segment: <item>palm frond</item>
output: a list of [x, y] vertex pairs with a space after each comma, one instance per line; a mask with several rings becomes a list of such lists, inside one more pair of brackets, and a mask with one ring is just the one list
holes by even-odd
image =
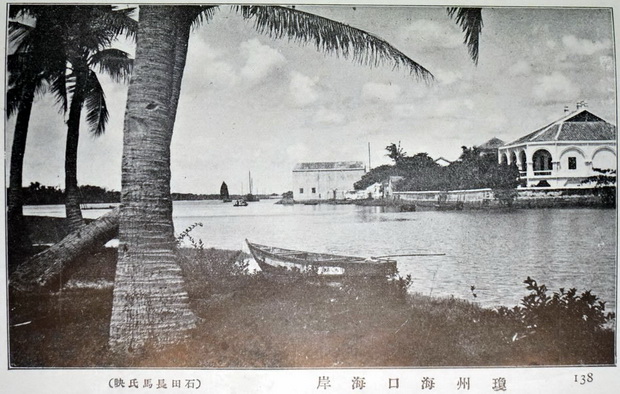
[[109, 117], [104, 92], [96, 75], [92, 70], [89, 74], [87, 92], [86, 90], [85, 104], [87, 112], [86, 115], [86, 120], [89, 125], [91, 132], [96, 136], [102, 135], [105, 131], [105, 127]]
[[22, 90], [20, 86], [13, 86], [8, 89], [6, 97], [6, 105], [7, 117], [9, 118], [13, 115], [17, 113], [21, 100], [22, 94]]
[[465, 34], [464, 43], [468, 48], [468, 52], [476, 65], [478, 63], [479, 53], [479, 41], [483, 25], [482, 14], [482, 8], [472, 8], [450, 7], [447, 11], [449, 16], [455, 20]]
[[121, 50], [113, 48], [98, 51], [91, 56], [89, 60], [89, 68], [98, 68], [99, 72], [107, 74], [116, 82], [129, 82], [133, 65], [133, 59], [129, 58], [129, 54]]
[[409, 73], [420, 79], [427, 81], [432, 80], [433, 76], [429, 71], [384, 40], [367, 32], [333, 20], [287, 7], [275, 6], [236, 6], [235, 10], [241, 14], [244, 19], [254, 19], [255, 28], [261, 33], [266, 34], [273, 38], [287, 38], [301, 44], [314, 43], [317, 50], [351, 59], [357, 63], [374, 67], [389, 62], [395, 69], [402, 67], [408, 69]]
[[192, 28], [194, 28], [201, 24], [205, 23], [211, 20], [218, 8], [215, 4], [210, 6], [202, 6], [197, 10], [197, 14], [191, 18], [192, 24]]
[[48, 78], [48, 83], [50, 87], [51, 92], [54, 94], [56, 103], [59, 107], [59, 113], [66, 113], [68, 109], [68, 101], [69, 93], [67, 87], [67, 77], [65, 73], [57, 73]]
[[110, 7], [99, 14], [100, 21], [113, 39], [119, 36], [124, 35], [135, 41], [138, 26], [138, 22], [134, 17], [136, 8], [122, 8], [124, 9]]
[[8, 28], [9, 36], [9, 42], [18, 48], [25, 38], [33, 31], [34, 27], [21, 22], [13, 21], [9, 21], [9, 30]]

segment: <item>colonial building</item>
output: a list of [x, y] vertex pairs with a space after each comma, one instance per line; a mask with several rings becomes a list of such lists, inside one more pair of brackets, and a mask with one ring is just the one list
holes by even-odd
[[501, 163], [515, 163], [520, 171], [521, 179], [525, 181], [523, 186], [528, 188], [537, 187], [544, 187], [556, 189], [587, 188], [593, 185], [581, 183], [584, 179], [591, 176], [598, 175], [597, 169], [616, 169], [616, 127], [593, 114], [583, 107], [574, 112], [565, 114], [562, 118], [550, 124], [498, 148], [499, 159]]
[[353, 161], [345, 162], [324, 162], [298, 163], [293, 170], [293, 191], [295, 200], [299, 200], [344, 199], [347, 191], [353, 190], [353, 184], [361, 179], [365, 172], [365, 168], [363, 162]]

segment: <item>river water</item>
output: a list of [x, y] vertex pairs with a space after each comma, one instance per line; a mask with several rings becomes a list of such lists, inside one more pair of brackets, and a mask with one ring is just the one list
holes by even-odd
[[[523, 282], [529, 276], [546, 285], [550, 291], [574, 287], [579, 291], [590, 290], [607, 303], [607, 310], [615, 310], [616, 290], [616, 266], [617, 235], [615, 210], [585, 209], [526, 209], [510, 211], [497, 210], [400, 212], [384, 207], [366, 207], [351, 205], [277, 205], [274, 200], [265, 200], [243, 207], [217, 201], [187, 201], [174, 203], [174, 221], [177, 234], [194, 223], [203, 223], [190, 232], [194, 238], [203, 240], [207, 247], [248, 250], [244, 240], [292, 249], [364, 256], [425, 253], [441, 253], [445, 256], [397, 257], [400, 275], [412, 274], [413, 283], [409, 291], [436, 296], [452, 296], [469, 300], [486, 307], [501, 305], [513, 307], [528, 293]], [[25, 207], [25, 214], [64, 216], [64, 209], [60, 206]], [[105, 209], [84, 209], [85, 217], [98, 217]]]

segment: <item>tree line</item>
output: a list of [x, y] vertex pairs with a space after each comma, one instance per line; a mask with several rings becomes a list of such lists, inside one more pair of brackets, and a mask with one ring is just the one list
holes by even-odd
[[[31, 182], [30, 186], [22, 188], [22, 197], [24, 205], [53, 205], [64, 204], [67, 191], [55, 186], [47, 186], [43, 185], [38, 182]], [[110, 190], [98, 186], [88, 185], [80, 185], [77, 191], [81, 204], [104, 203], [120, 203], [121, 199], [121, 195], [119, 191]], [[215, 194], [173, 193], [170, 194], [173, 201], [219, 200], [221, 195]]]
[[435, 160], [426, 153], [418, 153], [408, 157], [399, 145], [392, 143], [386, 147], [388, 157], [393, 160], [393, 164], [379, 166], [366, 173], [354, 186], [356, 190], [361, 190], [375, 183], [383, 183], [391, 177], [402, 177], [399, 181], [395, 182], [394, 187], [397, 191], [440, 191], [490, 188], [496, 190], [513, 189], [519, 185], [519, 171], [515, 164], [510, 165], [498, 163], [497, 151], [485, 151], [475, 147], [470, 148], [463, 146], [459, 159], [446, 166], [439, 165]]

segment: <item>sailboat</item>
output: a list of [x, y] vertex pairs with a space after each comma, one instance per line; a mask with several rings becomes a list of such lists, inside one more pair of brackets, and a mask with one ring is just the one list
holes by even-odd
[[232, 202], [232, 200], [230, 198], [228, 188], [226, 183], [224, 182], [223, 182], [220, 189], [220, 196], [222, 200], [222, 202], [226, 203], [228, 202]]
[[259, 200], [258, 196], [252, 194], [253, 182], [252, 175], [251, 177], [251, 172], [249, 172], [249, 195], [248, 193], [245, 197], [245, 201], [250, 202], [255, 202], [259, 201]]

